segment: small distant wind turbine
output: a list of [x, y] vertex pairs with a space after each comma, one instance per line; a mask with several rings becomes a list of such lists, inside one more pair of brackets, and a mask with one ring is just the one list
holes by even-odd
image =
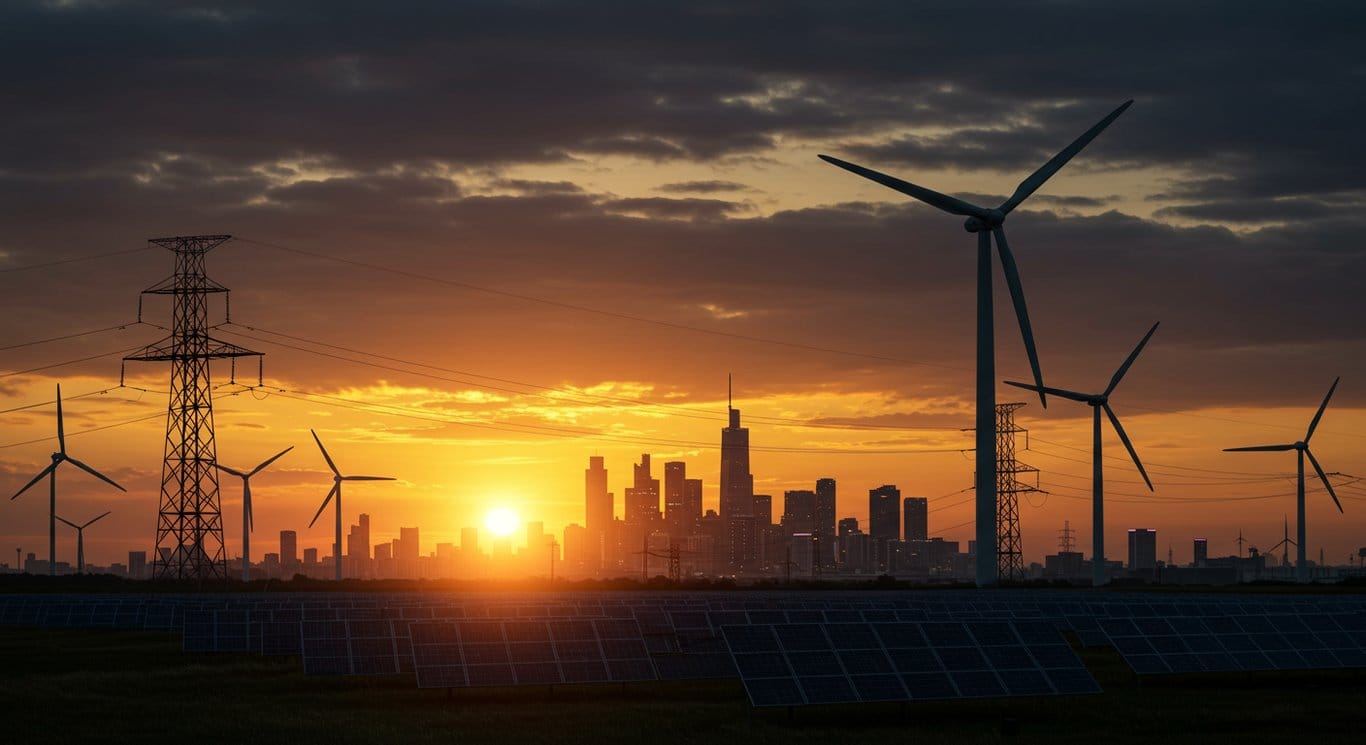
[[1288, 533], [1288, 516], [1283, 516], [1283, 540], [1274, 545], [1268, 549], [1268, 553], [1273, 552], [1277, 548], [1282, 548], [1283, 553], [1281, 562], [1283, 566], [1289, 566], [1288, 549], [1291, 545], [1296, 545], [1295, 541], [1291, 540]]
[[122, 491], [127, 491], [122, 486], [78, 460], [68, 455], [66, 451], [64, 435], [64, 423], [60, 384], [58, 384], [56, 404], [57, 410], [57, 435], [59, 450], [51, 455], [52, 462], [14, 495], [11, 499], [16, 499], [46, 476], [49, 480], [50, 491], [49, 530], [49, 555], [48, 566], [50, 575], [55, 575], [56, 564], [55, 557], [55, 526], [58, 519], [55, 512], [56, 492], [55, 470], [63, 462], [68, 462], [86, 472]]
[[334, 546], [335, 572], [335, 579], [339, 582], [342, 578], [342, 482], [347, 481], [386, 481], [397, 480], [391, 477], [365, 476], [343, 476], [338, 469], [315, 432], [310, 430], [319, 447], [321, 452], [334, 476], [334, 484], [309, 525], [310, 529], [335, 495], [335, 542]]
[[251, 497], [250, 478], [266, 468], [279, 458], [293, 449], [291, 446], [263, 462], [248, 472], [240, 471], [215, 462], [215, 467], [227, 473], [241, 478], [243, 482], [243, 559], [242, 578], [243, 582], [249, 581], [250, 559], [250, 545], [249, 536], [254, 528], [254, 522]]
[[1298, 467], [1297, 474], [1297, 558], [1296, 577], [1298, 581], [1305, 582], [1309, 580], [1309, 569], [1306, 557], [1305, 528], [1305, 476], [1304, 463], [1306, 455], [1341, 513], [1343, 509], [1325, 473], [1309, 448], [1309, 442], [1320, 421], [1340, 379], [1339, 376], [1334, 382], [1312, 420], [1303, 440], [1288, 444], [1227, 448], [1225, 452], [1273, 451], [1296, 451]]
[[77, 574], [84, 574], [83, 530], [112, 512], [107, 510], [106, 512], [88, 521], [82, 525], [77, 525], [61, 517], [55, 518], [58, 520], [77, 530], [78, 543], [77, 550]]
[[1020, 183], [1012, 196], [996, 208], [985, 208], [873, 170], [822, 154], [821, 159], [948, 213], [967, 217], [964, 226], [968, 232], [978, 234], [977, 291], [976, 464], [976, 581], [979, 586], [994, 584], [997, 570], [996, 543], [996, 486], [995, 360], [992, 300], [992, 272], [991, 247], [994, 236], [1035, 382], [1040, 390], [1041, 403], [1046, 407], [1041, 371], [1016, 262], [1006, 240], [1003, 225], [1006, 217], [1124, 112], [1134, 102], [1130, 100], [1121, 105]]
[[1128, 436], [1108, 402], [1109, 397], [1158, 327], [1159, 323], [1155, 323], [1116, 372], [1103, 393], [1090, 394], [1015, 382], [1005, 381], [1008, 385], [1049, 394], [1091, 405], [1093, 411], [1093, 586], [1105, 585], [1103, 486], [1103, 476], [1101, 410], [1106, 414], [1150, 490], [1153, 486]]

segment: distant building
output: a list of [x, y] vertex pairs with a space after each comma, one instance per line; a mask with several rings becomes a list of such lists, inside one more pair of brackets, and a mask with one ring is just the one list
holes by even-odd
[[839, 520], [837, 526], [836, 551], [836, 560], [837, 564], [843, 564], [847, 562], [847, 548], [845, 537], [848, 535], [859, 532], [858, 522], [856, 518], [848, 517]]
[[901, 496], [898, 488], [894, 485], [883, 485], [869, 491], [869, 528], [868, 533], [873, 554], [872, 559], [880, 572], [890, 570], [887, 542], [899, 540]]
[[625, 489], [625, 521], [631, 525], [647, 525], [658, 521], [660, 516], [660, 480], [652, 478], [651, 455], [642, 453], [640, 464], [633, 464], [633, 487]]
[[128, 555], [128, 575], [130, 579], [141, 580], [147, 578], [147, 555], [146, 551], [130, 551]]
[[680, 541], [687, 533], [690, 526], [690, 520], [685, 519], [686, 508], [685, 503], [686, 463], [681, 461], [669, 461], [664, 464], [664, 521], [666, 531], [673, 541]]
[[1157, 565], [1157, 535], [1155, 530], [1143, 528], [1129, 529], [1128, 535], [1129, 561], [1128, 567], [1131, 572], [1148, 573], [1155, 572]]
[[1195, 538], [1193, 544], [1193, 561], [1192, 565], [1197, 568], [1206, 567], [1208, 560], [1208, 543], [1206, 538]]
[[280, 559], [282, 576], [288, 578], [298, 570], [299, 563], [297, 533], [292, 530], [281, 530], [280, 535]]
[[683, 517], [686, 533], [691, 533], [696, 529], [697, 523], [703, 516], [703, 483], [701, 479], [685, 479], [684, 486], [684, 513]]
[[814, 519], [816, 496], [815, 491], [805, 490], [789, 490], [784, 492], [784, 509], [782, 521], [784, 532], [790, 536], [800, 533], [810, 534], [814, 532]]
[[905, 541], [924, 541], [929, 539], [928, 526], [928, 499], [923, 497], [906, 497], [903, 502]]
[[750, 471], [749, 452], [749, 430], [741, 426], [740, 411], [732, 406], [728, 403], [728, 426], [721, 430], [720, 499], [720, 517], [726, 522], [727, 562], [729, 571], [738, 571], [756, 556], [756, 535], [753, 508], [753, 477]]
[[834, 568], [837, 532], [836, 521], [836, 480], [832, 478], [820, 478], [816, 482], [813, 532], [820, 537], [817, 542], [818, 560], [823, 567]]
[[613, 495], [608, 492], [608, 473], [604, 466], [603, 456], [590, 456], [589, 467], [585, 472], [585, 524], [588, 546], [585, 560], [591, 570], [595, 571], [605, 566], [607, 557], [605, 553], [610, 544], [607, 538], [614, 519]]
[[772, 496], [767, 494], [761, 495], [756, 494], [753, 498], [754, 512], [755, 522], [757, 526], [761, 527], [773, 524]]

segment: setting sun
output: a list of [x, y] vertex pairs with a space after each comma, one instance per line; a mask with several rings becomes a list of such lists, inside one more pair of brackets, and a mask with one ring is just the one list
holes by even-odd
[[486, 516], [486, 527], [495, 535], [499, 537], [506, 537], [510, 535], [517, 529], [519, 522], [519, 517], [514, 510], [504, 507], [492, 509]]

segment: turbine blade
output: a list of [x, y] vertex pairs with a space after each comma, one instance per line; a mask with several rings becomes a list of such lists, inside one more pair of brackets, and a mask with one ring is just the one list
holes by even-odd
[[1287, 444], [1283, 445], [1277, 445], [1255, 446], [1232, 448], [1226, 448], [1223, 452], [1239, 452], [1288, 451], [1296, 449], [1294, 444]]
[[341, 475], [330, 456], [321, 442], [315, 431], [310, 429], [310, 431], [318, 445], [329, 467], [335, 475], [340, 476]]
[[329, 492], [315, 515], [308, 525], [311, 528], [330, 502], [335, 494], [339, 491], [340, 487], [339, 483], [334, 483], [333, 487]]
[[1157, 329], [1161, 322], [1156, 322], [1151, 328], [1116, 372], [1112, 378], [1103, 396], [1108, 397], [1117, 386], [1127, 371], [1136, 359], [1146, 344]]
[[249, 532], [254, 532], [254, 517], [252, 505], [250, 485], [249, 479], [244, 479], [244, 508], [247, 520]]
[[1002, 213], [1008, 214], [1031, 195], [1125, 111], [1134, 101], [1130, 100], [1121, 105], [1020, 183], [1013, 195], [998, 208]]
[[294, 446], [291, 446], [273, 456], [256, 467], [247, 475], [251, 476], [263, 470], [275, 461], [292, 450]]
[[106, 511], [106, 512], [92, 519], [80, 527], [83, 529], [91, 525], [105, 517], [109, 515], [113, 511]]
[[1334, 490], [1325, 473], [1311, 451], [1306, 448], [1305, 453], [1308, 457], [1312, 465], [1341, 513], [1343, 510], [1342, 506]]
[[79, 526], [59, 516], [53, 515], [54, 518], [59, 521], [66, 524], [71, 527], [80, 530], [85, 526]]
[[246, 478], [248, 475], [238, 470], [215, 462], [214, 464], [215, 468], [240, 478]]
[[1304, 442], [1308, 443], [1314, 432], [1331, 398], [1341, 377], [1335, 379], [1335, 380], [1313, 419], [1310, 424]]
[[398, 479], [391, 477], [365, 476], [344, 476], [341, 480], [348, 481], [394, 481]]
[[92, 468], [78, 460], [67, 455], [64, 459], [79, 468], [122, 491], [126, 492], [126, 489], [108, 477], [96, 471]]
[[53, 461], [29, 482], [11, 497], [12, 501], [47, 476], [56, 468], [58, 461]]
[[1011, 381], [1003, 381], [1005, 384], [1024, 389], [1041, 392], [1071, 400], [1082, 402], [1087, 402], [1092, 398], [1089, 395], [1068, 390]]
[[1130, 440], [1117, 417], [1106, 402], [1103, 407], [1112, 425], [1126, 448], [1151, 492], [1155, 490]]
[[827, 162], [885, 186], [941, 210], [952, 214], [984, 218], [988, 215], [985, 209], [958, 199], [852, 163], [822, 154], [817, 156]]
[[60, 384], [57, 384], [57, 396], [56, 400], [57, 410], [57, 426], [59, 446], [59, 452], [65, 454], [64, 423]]
[[1003, 229], [999, 225], [992, 230], [995, 237], [1006, 280], [1014, 306], [1042, 407], [1047, 407], [1039, 361], [1018, 271], [1013, 255], [1008, 246]]

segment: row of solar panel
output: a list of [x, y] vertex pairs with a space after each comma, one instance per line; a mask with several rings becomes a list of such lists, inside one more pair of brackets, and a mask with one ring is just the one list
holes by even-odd
[[753, 706], [776, 706], [985, 697], [1029, 696], [1100, 693], [1100, 687], [1056, 630], [1050, 624], [885, 622], [856, 624], [765, 624], [723, 627], [723, 633]]

